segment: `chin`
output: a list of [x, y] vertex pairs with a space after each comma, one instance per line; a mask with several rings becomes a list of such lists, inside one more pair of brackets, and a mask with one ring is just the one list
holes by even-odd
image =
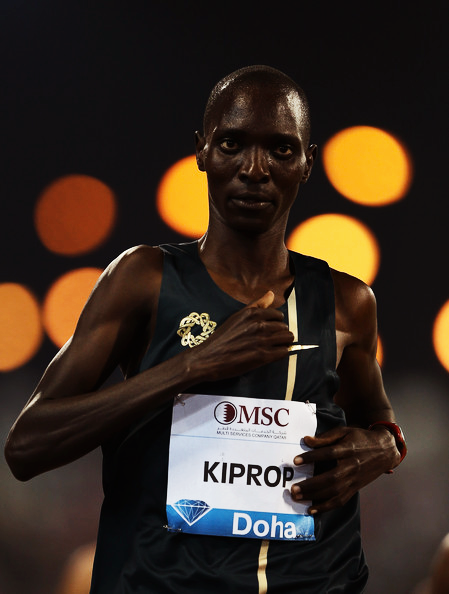
[[265, 222], [267, 221], [248, 220], [243, 221], [233, 221], [232, 223], [228, 223], [227, 226], [234, 231], [244, 234], [248, 236], [256, 236], [263, 235], [269, 232], [272, 232], [274, 228], [272, 224]]

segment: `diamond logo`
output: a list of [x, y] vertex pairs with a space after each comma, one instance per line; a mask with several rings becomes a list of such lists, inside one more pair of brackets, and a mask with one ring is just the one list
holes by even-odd
[[212, 508], [205, 502], [201, 500], [197, 500], [181, 499], [172, 505], [172, 508], [191, 526], [208, 513]]

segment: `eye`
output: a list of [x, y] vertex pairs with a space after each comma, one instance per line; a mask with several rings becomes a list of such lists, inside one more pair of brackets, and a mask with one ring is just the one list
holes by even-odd
[[292, 156], [293, 152], [293, 148], [289, 145], [279, 145], [274, 151], [276, 155], [285, 158]]
[[226, 138], [221, 141], [219, 145], [222, 150], [226, 152], [235, 152], [239, 147], [238, 143], [234, 140], [231, 138]]

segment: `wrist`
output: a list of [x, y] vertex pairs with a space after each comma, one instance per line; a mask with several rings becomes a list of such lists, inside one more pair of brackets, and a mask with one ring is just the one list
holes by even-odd
[[[404, 435], [402, 430], [399, 425], [393, 422], [387, 421], [376, 421], [369, 426], [367, 430], [375, 430], [379, 428], [383, 428], [387, 430], [393, 437], [395, 441], [396, 447], [399, 453], [400, 457], [399, 462], [395, 465], [398, 466], [405, 457], [407, 453], [407, 447]], [[392, 473], [393, 471], [389, 469], [388, 473]]]
[[201, 365], [201, 359], [196, 351], [198, 347], [184, 350], [180, 356], [182, 359], [182, 374], [186, 382], [189, 386], [199, 384], [205, 381], [205, 375], [204, 370]]

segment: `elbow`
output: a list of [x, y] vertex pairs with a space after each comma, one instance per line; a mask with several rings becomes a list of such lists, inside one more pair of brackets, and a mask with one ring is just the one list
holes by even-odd
[[24, 482], [29, 480], [38, 474], [31, 466], [29, 458], [26, 454], [25, 450], [26, 449], [15, 443], [11, 436], [9, 436], [5, 445], [4, 452], [6, 461], [14, 477], [18, 480]]

